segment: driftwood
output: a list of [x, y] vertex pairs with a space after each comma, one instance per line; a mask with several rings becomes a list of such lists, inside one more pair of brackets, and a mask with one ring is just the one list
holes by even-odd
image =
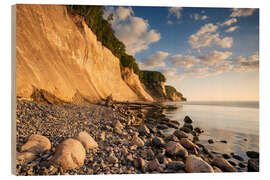
[[114, 104], [124, 104], [128, 106], [128, 109], [132, 110], [143, 109], [149, 108], [154, 109], [177, 109], [177, 107], [172, 105], [163, 105], [159, 103], [147, 102], [149, 103], [145, 102], [125, 102], [115, 101]]
[[116, 101], [113, 103], [118, 104], [124, 104], [129, 106], [130, 107], [139, 107], [137, 106], [142, 107], [147, 107], [160, 108], [163, 106], [157, 103], [156, 103], [148, 102], [150, 103], [144, 102], [124, 102]]

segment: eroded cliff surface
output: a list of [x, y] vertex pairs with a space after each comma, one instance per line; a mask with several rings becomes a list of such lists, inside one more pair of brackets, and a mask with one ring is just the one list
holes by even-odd
[[138, 75], [135, 74], [132, 69], [128, 68], [124, 68], [122, 71], [122, 77], [123, 79], [128, 85], [139, 97], [139, 98], [144, 99], [149, 101], [153, 101], [153, 98], [146, 92], [144, 87], [143, 85], [140, 81]]
[[[133, 101], [139, 99], [138, 95], [129, 87], [135, 85], [139, 87], [136, 80], [128, 86], [122, 79], [120, 70], [119, 61], [111, 52], [98, 41], [94, 33], [88, 27], [85, 23], [82, 18], [71, 16], [67, 11], [66, 6], [46, 5], [16, 5], [17, 14], [16, 19], [16, 90], [17, 96], [28, 98], [32, 95], [35, 89], [42, 89], [62, 100], [67, 101], [74, 101], [78, 96], [82, 96], [91, 102], [96, 102], [112, 94], [113, 98], [120, 101]], [[144, 99], [151, 100], [151, 96], [139, 88]]]

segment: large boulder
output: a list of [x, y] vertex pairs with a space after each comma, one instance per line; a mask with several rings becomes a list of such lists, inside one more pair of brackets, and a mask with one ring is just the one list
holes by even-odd
[[223, 158], [219, 157], [215, 157], [212, 162], [213, 167], [214, 166], [217, 166], [219, 168], [224, 172], [236, 172], [236, 170], [228, 161]]
[[86, 152], [84, 147], [81, 142], [75, 139], [71, 138], [68, 139], [57, 145], [55, 153], [50, 162], [56, 166], [59, 166], [67, 170], [76, 168], [83, 165], [85, 160]]
[[17, 152], [16, 155], [16, 163], [17, 165], [21, 165], [26, 164], [34, 160], [38, 157], [37, 154], [35, 154], [31, 152], [23, 152], [21, 153]]
[[197, 157], [194, 155], [189, 155], [186, 160], [185, 166], [185, 170], [190, 173], [200, 173], [209, 172], [213, 173], [214, 171], [214, 169], [206, 162], [199, 157]]
[[34, 154], [38, 154], [51, 149], [51, 145], [50, 140], [46, 137], [38, 134], [35, 134], [31, 135], [26, 143], [21, 147], [20, 151], [23, 152], [30, 152]]
[[186, 149], [181, 145], [180, 144], [173, 141], [169, 141], [166, 145], [166, 152], [171, 155], [174, 156], [180, 156], [184, 158], [187, 157], [188, 153]]
[[85, 150], [97, 148], [98, 146], [98, 144], [96, 142], [87, 132], [83, 131], [81, 132], [74, 138], [81, 142], [85, 149]]
[[192, 153], [197, 154], [198, 154], [199, 148], [199, 147], [187, 138], [181, 138], [180, 140], [180, 144], [186, 148], [187, 149], [191, 150]]

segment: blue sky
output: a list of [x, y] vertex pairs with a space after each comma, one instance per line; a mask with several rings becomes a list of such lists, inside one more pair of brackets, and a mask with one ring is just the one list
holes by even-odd
[[186, 96], [190, 100], [259, 100], [259, 89], [258, 91], [259, 76], [259, 9], [205, 8], [171, 7], [107, 7], [104, 15], [105, 19], [109, 14], [113, 13], [114, 19], [111, 23], [116, 35], [126, 46], [127, 52], [135, 57], [138, 62], [141, 69], [150, 70], [158, 70], [164, 73], [167, 79], [166, 83], [174, 86]]

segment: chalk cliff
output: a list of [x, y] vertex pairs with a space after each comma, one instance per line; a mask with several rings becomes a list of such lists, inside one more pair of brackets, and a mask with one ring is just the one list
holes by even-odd
[[128, 82], [126, 83], [121, 76], [119, 61], [112, 53], [97, 40], [96, 36], [79, 16], [71, 16], [67, 11], [66, 6], [57, 5], [16, 5], [16, 16], [16, 92], [18, 97], [30, 98], [37, 88], [43, 90], [62, 100], [72, 102], [80, 96], [91, 102], [97, 102], [106, 97], [112, 94], [113, 98], [120, 101], [145, 99], [152, 101], [152, 97], [145, 91], [136, 75], [132, 72], [126, 72], [123, 77]]

